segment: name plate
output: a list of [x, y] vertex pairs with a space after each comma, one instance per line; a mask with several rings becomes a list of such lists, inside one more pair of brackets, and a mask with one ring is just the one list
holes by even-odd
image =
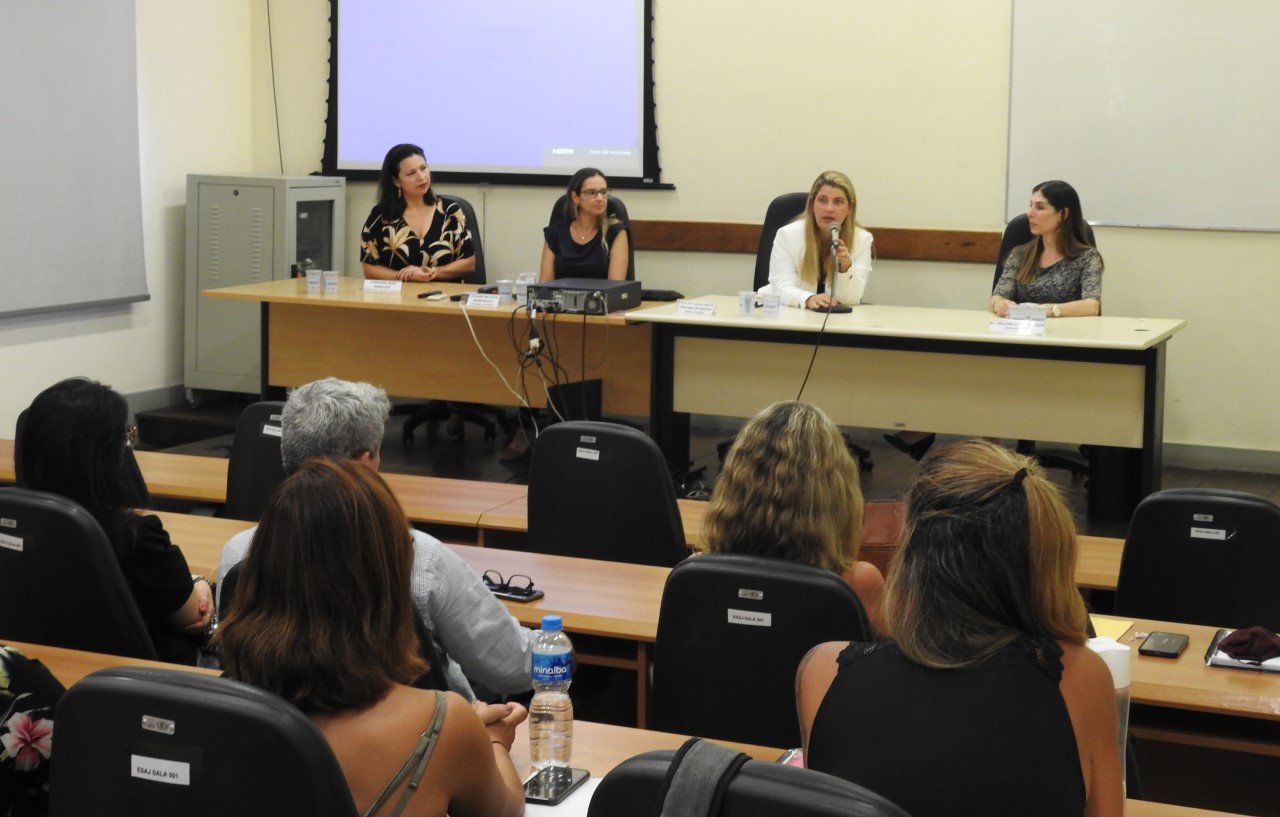
[[1041, 337], [1045, 335], [1045, 323], [1044, 319], [1036, 320], [1017, 320], [996, 318], [989, 322], [989, 333], [994, 334], [1016, 336]]
[[400, 293], [402, 289], [402, 281], [396, 280], [373, 280], [365, 279], [363, 286], [363, 291], [367, 293]]
[[716, 306], [714, 303], [708, 301], [688, 300], [679, 300], [677, 303], [677, 313], [682, 315], [710, 316], [715, 314]]
[[467, 295], [466, 306], [470, 307], [487, 308], [498, 308], [501, 295], [497, 293], [484, 293], [474, 292]]

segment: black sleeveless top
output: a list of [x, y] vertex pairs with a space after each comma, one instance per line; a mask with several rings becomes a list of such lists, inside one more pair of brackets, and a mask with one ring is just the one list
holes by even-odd
[[839, 670], [814, 719], [805, 766], [855, 782], [883, 795], [915, 817], [939, 817], [964, 814], [1081, 817], [1085, 804], [1085, 791], [1076, 741], [1066, 704], [1060, 692], [1061, 649], [1055, 642], [1038, 649], [1012, 644], [977, 666], [948, 670], [928, 669], [906, 659], [892, 642], [849, 645], [838, 658]]

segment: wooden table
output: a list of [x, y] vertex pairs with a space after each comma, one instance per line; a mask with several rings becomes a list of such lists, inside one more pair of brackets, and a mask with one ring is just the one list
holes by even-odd
[[[485, 531], [495, 531], [510, 534], [528, 534], [528, 514], [527, 485], [525, 489], [523, 494], [507, 503], [494, 508], [480, 515], [479, 524], [479, 544], [485, 544]], [[702, 535], [702, 521], [708, 504], [705, 500], [677, 499], [677, 505], [684, 531], [686, 543], [691, 547], [700, 547], [704, 542]]]
[[[362, 278], [341, 277], [337, 294], [308, 294], [303, 279], [292, 279], [203, 291], [202, 296], [262, 303], [263, 395], [275, 387], [295, 387], [325, 376], [372, 382], [393, 395], [506, 405], [519, 402], [507, 386], [519, 390], [517, 353], [508, 333], [522, 331], [527, 324], [525, 309], [463, 309], [461, 302], [418, 300], [417, 294], [438, 288], [448, 294], [472, 292], [475, 286], [445, 283], [405, 284], [401, 293], [364, 293]], [[564, 381], [603, 379], [602, 406], [606, 414], [638, 416], [649, 414], [650, 331], [647, 325], [628, 325], [622, 312], [606, 316], [552, 315], [538, 321], [543, 342], [555, 350]], [[545, 406], [545, 393], [534, 375], [528, 389], [529, 403]]]
[[796, 398], [821, 330], [820, 346], [803, 398], [820, 406], [839, 424], [881, 428], [922, 429], [973, 437], [990, 436], [1142, 449], [1141, 494], [1160, 488], [1166, 343], [1186, 322], [1178, 320], [1095, 317], [1048, 321], [1044, 337], [1017, 337], [990, 333], [991, 314], [984, 311], [862, 305], [849, 314], [827, 316], [808, 310], [785, 308], [778, 318], [739, 317], [734, 295], [699, 298], [715, 305], [715, 316], [680, 315], [676, 303], [628, 312], [628, 320], [654, 324], [652, 432], [672, 463], [687, 461], [687, 414], [694, 413], [748, 418], [773, 401]]

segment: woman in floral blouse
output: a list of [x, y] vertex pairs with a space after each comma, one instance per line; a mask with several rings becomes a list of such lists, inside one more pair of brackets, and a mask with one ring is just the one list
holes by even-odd
[[362, 268], [366, 278], [422, 282], [460, 279], [475, 270], [475, 258], [471, 235], [462, 208], [455, 203], [446, 204], [431, 191], [431, 176], [422, 148], [411, 144], [399, 144], [388, 150], [379, 177], [379, 201], [372, 210], [362, 230]]
[[0, 814], [23, 817], [47, 814], [49, 768], [55, 708], [65, 690], [43, 665], [27, 658], [13, 648], [0, 645]]

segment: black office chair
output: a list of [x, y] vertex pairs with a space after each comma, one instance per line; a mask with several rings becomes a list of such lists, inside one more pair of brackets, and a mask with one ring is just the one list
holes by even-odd
[[[729, 817], [773, 817], [778, 814], [793, 817], [910, 817], [906, 812], [885, 798], [857, 784], [816, 771], [748, 759], [733, 750], [703, 741], [674, 750], [647, 752], [624, 761], [606, 775], [591, 798], [587, 817], [647, 817], [660, 813], [674, 813]], [[739, 716], [752, 717], [750, 711]]]
[[107, 537], [95, 519], [78, 504], [54, 494], [20, 488], [0, 488], [0, 517], [6, 521], [0, 532], [9, 544], [0, 549], [0, 630], [6, 639], [151, 660], [158, 658], [154, 646]]
[[284, 403], [280, 401], [265, 401], [251, 404], [244, 409], [239, 416], [230, 452], [227, 475], [226, 500], [219, 515], [226, 518], [254, 521], [259, 520], [266, 502], [275, 489], [285, 478], [281, 454], [281, 426]]
[[661, 451], [649, 436], [629, 426], [604, 422], [572, 421], [552, 425], [542, 431], [535, 442], [529, 472], [529, 549], [535, 552], [661, 566], [673, 566], [689, 555], [671, 478]]
[[[610, 194], [606, 210], [607, 214], [616, 217], [621, 223], [627, 227], [628, 237], [628, 266], [626, 280], [635, 280], [634, 241], [631, 235], [629, 218], [626, 207], [622, 200]], [[562, 194], [553, 205], [547, 224], [549, 226], [556, 222], [566, 220], [565, 207], [567, 196]]]
[[[1018, 440], [1016, 446], [1018, 452], [1027, 456], [1034, 456], [1043, 466], [1067, 471], [1074, 476], [1087, 476], [1089, 472], [1089, 464], [1087, 460], [1064, 452], [1050, 452], [1038, 453], [1035, 441]], [[1024, 213], [1016, 216], [1007, 224], [1003, 233], [996, 262], [992, 286], [993, 291], [999, 280], [1006, 260], [1013, 249], [1031, 241], [1033, 236], [1030, 230], [1028, 216]], [[1091, 225], [1086, 222], [1084, 228], [1088, 243], [1096, 246], [1094, 235]]]
[[870, 641], [872, 633], [861, 602], [843, 578], [827, 570], [775, 558], [724, 554], [705, 554], [678, 564], [668, 576], [661, 603], [653, 666], [650, 729], [779, 747], [799, 746], [801, 739], [795, 704], [795, 677], [800, 661], [812, 646], [828, 641]]
[[784, 193], [775, 198], [768, 204], [757, 248], [753, 284], [753, 289], [758, 290], [769, 282], [770, 261], [775, 237], [779, 229], [804, 214], [807, 197], [807, 192]]
[[1273, 631], [1280, 630], [1280, 597], [1275, 588], [1275, 578], [1280, 575], [1280, 507], [1266, 499], [1242, 492], [1217, 489], [1172, 489], [1149, 495], [1139, 503], [1133, 515], [1123, 551], [1114, 604], [1114, 614], [1184, 623], [1237, 628], [1261, 625]]
[[106, 817], [146, 814], [259, 816], [307, 813], [313, 817], [354, 817], [357, 813], [343, 774], [322, 733], [298, 709], [277, 696], [237, 681], [176, 670], [127, 667], [96, 671], [69, 688], [57, 711], [57, 753], [51, 768], [50, 811], [56, 817], [91, 814]]
[[[433, 434], [435, 423], [448, 420], [453, 411], [461, 412], [464, 423], [473, 423], [482, 429], [486, 440], [495, 439], [498, 426], [507, 427], [508, 421], [506, 410], [500, 407], [476, 403], [449, 402], [438, 400], [432, 400], [425, 404], [405, 404], [397, 406], [394, 413], [410, 415], [402, 427], [402, 443], [407, 448], [413, 448], [415, 430], [423, 424], [428, 424], [428, 433]], [[479, 222], [474, 208], [467, 199], [454, 195], [440, 194], [439, 198], [448, 205], [456, 203], [461, 209], [471, 233], [475, 262], [475, 269], [457, 281], [461, 283], [483, 285], [487, 283], [487, 274]]]

